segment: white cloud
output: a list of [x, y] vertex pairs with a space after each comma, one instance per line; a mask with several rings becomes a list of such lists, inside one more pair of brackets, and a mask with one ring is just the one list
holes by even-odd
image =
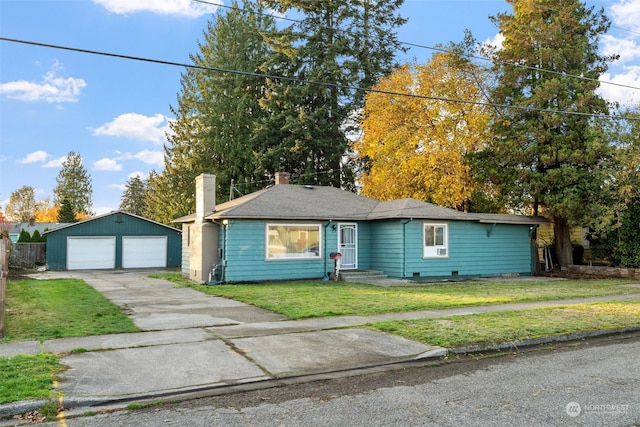
[[601, 51], [603, 54], [608, 56], [613, 55], [619, 55], [618, 63], [624, 63], [640, 58], [640, 47], [637, 42], [631, 39], [623, 39], [608, 35], [602, 36], [602, 47]]
[[484, 45], [488, 45], [495, 49], [496, 50], [501, 50], [505, 39], [503, 33], [499, 32], [494, 36], [495, 37], [485, 40]]
[[103, 125], [93, 130], [93, 135], [118, 136], [137, 140], [148, 141], [158, 144], [162, 144], [166, 141], [165, 132], [169, 131], [168, 118], [161, 114], [157, 114], [151, 117], [136, 113], [127, 113], [119, 116], [110, 122]]
[[141, 180], [145, 180], [148, 178], [149, 174], [141, 171], [137, 171], [133, 172], [128, 175], [128, 179], [131, 179], [135, 177], [139, 177]]
[[23, 163], [27, 164], [40, 162], [44, 162], [50, 156], [45, 151], [39, 150], [28, 154], [23, 159], [19, 160], [19, 163]]
[[164, 165], [164, 152], [160, 151], [143, 150], [135, 154], [130, 154], [127, 156], [131, 159], [135, 159], [143, 162], [147, 164], [162, 166]]
[[640, 32], [640, 0], [622, 0], [609, 7], [609, 13], [614, 23], [625, 28], [636, 32]]
[[[194, 18], [215, 12], [218, 8], [217, 6], [198, 2], [191, 0], [91, 0], [96, 4], [103, 6], [104, 8], [113, 13], [125, 15], [131, 13], [146, 12], [150, 12], [163, 15], [180, 15]], [[210, 3], [216, 3], [216, 0], [211, 0]]]
[[63, 156], [56, 159], [51, 160], [43, 165], [43, 167], [48, 168], [50, 168], [61, 167], [63, 163], [67, 160], [67, 156]]
[[122, 165], [115, 160], [106, 157], [101, 159], [94, 162], [93, 166], [95, 170], [104, 171], [122, 171]]
[[24, 80], [13, 81], [0, 84], [0, 94], [5, 94], [8, 98], [26, 102], [38, 102], [45, 101], [49, 103], [77, 102], [81, 91], [88, 85], [83, 79], [77, 78], [62, 78], [58, 74], [62, 68], [60, 63], [56, 62], [52, 67], [43, 77], [41, 82], [32, 82]]
[[602, 84], [598, 91], [606, 100], [619, 102], [624, 105], [640, 104], [640, 89], [633, 89], [626, 86], [630, 86], [636, 88], [640, 88], [640, 66], [627, 66], [620, 72], [615, 74], [607, 73], [602, 75], [601, 80], [614, 83], [625, 86], [619, 86], [608, 84]]

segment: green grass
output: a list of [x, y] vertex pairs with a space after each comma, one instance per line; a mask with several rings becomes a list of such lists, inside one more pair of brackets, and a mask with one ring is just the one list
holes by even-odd
[[640, 300], [605, 302], [505, 312], [496, 312], [462, 316], [453, 316], [435, 319], [422, 319], [403, 321], [387, 321], [368, 324], [367, 327], [374, 330], [396, 334], [416, 341], [448, 348], [482, 344], [487, 345], [533, 338], [627, 327], [640, 326]]
[[20, 355], [12, 357], [0, 357], [0, 404], [17, 401], [32, 399], [51, 398], [53, 394], [53, 383], [57, 374], [61, 368], [55, 355], [51, 354], [41, 354], [37, 355]]
[[8, 280], [6, 286], [5, 337], [2, 341], [10, 341], [36, 339], [40, 340], [56, 338], [134, 332], [138, 332], [139, 328], [113, 304], [101, 294], [81, 280], [75, 279], [57, 279], [53, 280]]
[[[340, 282], [301, 282], [206, 286], [189, 283], [193, 288], [211, 295], [230, 298], [283, 314], [292, 319], [297, 319], [347, 315], [369, 315], [385, 313], [419, 311], [485, 305], [540, 301], [632, 293], [638, 292], [637, 288], [620, 286], [630, 281], [611, 279], [613, 280], [596, 280], [488, 281], [470, 281], [398, 287], [388, 287]], [[174, 280], [184, 285], [186, 279], [175, 277], [163, 277], [169, 280]]]

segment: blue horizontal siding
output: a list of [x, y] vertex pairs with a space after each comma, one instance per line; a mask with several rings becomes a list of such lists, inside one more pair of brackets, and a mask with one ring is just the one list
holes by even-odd
[[[499, 224], [495, 225], [461, 221], [425, 221], [431, 223], [446, 223], [448, 227], [448, 258], [423, 258], [423, 220], [384, 220], [358, 223], [358, 269], [381, 270], [390, 277], [401, 278], [419, 277], [424, 278], [441, 278], [452, 277], [454, 271], [461, 277], [477, 277], [510, 274], [530, 275], [532, 271], [532, 253], [528, 226]], [[333, 261], [329, 259], [329, 253], [337, 251], [337, 230], [332, 229], [338, 223], [312, 221], [304, 222], [287, 221], [286, 223], [320, 224], [323, 253], [322, 259], [288, 260], [265, 260], [265, 220], [231, 220], [220, 237], [220, 247], [224, 247], [225, 271], [225, 281], [234, 282], [305, 279], [321, 279], [333, 270]]]
[[[474, 222], [448, 221], [448, 257], [442, 258], [423, 258], [422, 247], [422, 233], [423, 221], [413, 221], [406, 226], [407, 240], [406, 277], [417, 275], [421, 277], [452, 277], [455, 271], [461, 277], [475, 277], [511, 274], [530, 275], [532, 271], [532, 252], [528, 226], [522, 225], [497, 224], [492, 228], [492, 224], [482, 224]], [[438, 220], [433, 223], [443, 223]]]
[[[309, 221], [305, 222], [287, 221], [286, 224], [319, 224], [321, 232], [320, 238], [323, 248], [323, 256], [319, 259], [281, 260], [266, 260], [265, 241], [266, 221], [246, 220], [231, 220], [221, 235], [221, 243], [225, 244], [225, 282], [237, 282], [304, 279], [321, 279], [333, 270], [333, 261], [329, 259], [329, 253], [337, 250], [337, 234], [328, 222]], [[268, 224], [275, 224], [279, 222], [269, 221]]]

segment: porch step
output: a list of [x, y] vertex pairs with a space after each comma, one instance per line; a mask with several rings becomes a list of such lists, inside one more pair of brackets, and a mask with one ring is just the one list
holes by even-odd
[[340, 275], [341, 279], [346, 282], [355, 282], [366, 283], [370, 281], [383, 280], [389, 278], [382, 271], [370, 270], [341, 270]]

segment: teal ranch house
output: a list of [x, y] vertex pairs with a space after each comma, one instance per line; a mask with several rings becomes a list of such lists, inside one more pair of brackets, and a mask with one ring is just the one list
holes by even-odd
[[356, 270], [375, 270], [393, 278], [420, 280], [508, 275], [531, 275], [535, 272], [532, 232], [539, 224], [548, 222], [545, 218], [514, 215], [465, 213], [412, 199], [379, 201], [333, 187], [288, 184], [289, 174], [279, 173], [275, 185], [216, 206], [215, 201], [216, 175], [202, 174], [196, 178], [196, 213], [173, 221], [182, 224], [182, 274], [199, 283], [231, 283], [276, 280], [328, 278], [334, 270], [335, 252], [340, 254], [339, 271]]

